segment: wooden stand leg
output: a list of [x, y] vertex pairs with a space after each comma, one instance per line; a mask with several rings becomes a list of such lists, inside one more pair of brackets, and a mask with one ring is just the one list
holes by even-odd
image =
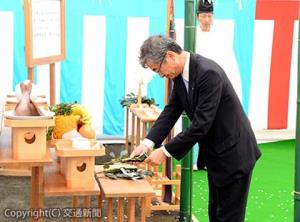
[[100, 210], [101, 214], [100, 213], [100, 217], [97, 218], [97, 222], [102, 222], [102, 218], [101, 220], [102, 216], [102, 194], [100, 193], [98, 197], [98, 210]]
[[131, 128], [132, 126], [131, 141], [131, 147], [130, 154], [133, 150], [135, 145], [135, 116], [136, 115], [132, 114], [132, 124]]
[[[84, 196], [84, 204], [83, 205], [85, 209], [91, 208], [90, 207], [90, 203], [91, 199], [90, 196]], [[86, 211], [87, 213], [87, 215], [84, 215], [84, 217], [83, 221], [86, 222], [90, 221], [88, 211]]]
[[[72, 208], [75, 209], [77, 208], [78, 202], [78, 197], [77, 196], [73, 196], [72, 199]], [[77, 220], [77, 218], [76, 217], [72, 217], [72, 222], [76, 222]]]
[[142, 138], [143, 140], [146, 136], [147, 130], [147, 123], [146, 122], [142, 122], [142, 127], [143, 125], [142, 130]]
[[112, 198], [107, 198], [107, 212], [108, 222], [113, 222], [113, 209]]
[[123, 222], [124, 220], [124, 202], [122, 197], [121, 197], [119, 198], [118, 199], [118, 222]]
[[29, 67], [28, 70], [28, 75], [27, 76], [28, 80], [31, 80], [31, 82], [34, 82], [34, 68], [33, 67]]
[[77, 208], [78, 202], [78, 197], [77, 196], [73, 196], [72, 199], [72, 208]]
[[128, 222], [134, 222], [135, 220], [135, 198], [131, 197], [132, 198], [128, 198]]
[[128, 146], [129, 140], [128, 142], [128, 137], [129, 123], [129, 108], [126, 107], [126, 121], [125, 136], [125, 148], [128, 152], [129, 151], [128, 148], [129, 148]]
[[56, 87], [55, 72], [55, 63], [51, 63], [53, 64], [50, 64], [50, 105], [54, 105], [56, 102], [56, 89], [55, 85]]
[[[177, 186], [176, 184], [176, 190], [175, 199], [175, 203], [176, 205], [180, 205], [180, 195], [181, 187], [180, 189], [181, 183], [179, 182]], [[180, 182], [181, 178], [181, 165], [177, 165], [176, 168], [176, 180], [179, 180]]]
[[[31, 205], [32, 209], [37, 210], [42, 209], [43, 207], [43, 167], [32, 167], [31, 187]], [[43, 218], [38, 218], [36, 219], [30, 218], [30, 221], [35, 221], [42, 222], [43, 220]]]
[[141, 222], [146, 222], [146, 218], [147, 208], [148, 207], [147, 204], [146, 198], [148, 197], [142, 197], [141, 200]]
[[140, 124], [141, 122], [139, 118], [137, 118], [137, 124], [136, 139], [136, 145], [137, 147], [140, 143], [140, 138], [141, 132], [140, 134], [141, 125]]
[[149, 217], [151, 216], [151, 199], [152, 197], [151, 196], [147, 196], [146, 198], [145, 196], [145, 204], [146, 212], [146, 216]]

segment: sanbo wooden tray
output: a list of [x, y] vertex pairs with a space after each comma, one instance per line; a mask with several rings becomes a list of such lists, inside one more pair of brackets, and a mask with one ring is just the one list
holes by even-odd
[[71, 140], [61, 140], [56, 143], [57, 155], [57, 156], [64, 157], [77, 157], [96, 156], [101, 156], [105, 155], [105, 149], [103, 145], [98, 142], [94, 140], [87, 141], [90, 143], [90, 146], [87, 148], [84, 143], [84, 147], [82, 148], [74, 148], [73, 145], [73, 141]]

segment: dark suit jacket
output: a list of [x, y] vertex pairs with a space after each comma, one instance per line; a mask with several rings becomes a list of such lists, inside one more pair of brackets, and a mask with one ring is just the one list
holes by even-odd
[[235, 92], [227, 76], [220, 66], [213, 61], [196, 54], [191, 53], [190, 57], [189, 74], [189, 92], [187, 93], [181, 74], [173, 80], [174, 86], [168, 104], [164, 109], [147, 136], [147, 138], [151, 140], [155, 143], [155, 147], [159, 147], [170, 131], [184, 110], [191, 121], [191, 126], [183, 132], [174, 137], [165, 147], [170, 154], [177, 159], [184, 157], [197, 141], [204, 152], [204, 157], [208, 172], [216, 186], [224, 186], [250, 172], [254, 166], [256, 161], [261, 155], [257, 145], [256, 140], [249, 121]]

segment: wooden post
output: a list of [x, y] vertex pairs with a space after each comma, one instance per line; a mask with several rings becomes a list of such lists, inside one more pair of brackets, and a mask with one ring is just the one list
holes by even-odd
[[142, 197], [141, 200], [141, 216], [140, 216], [141, 218], [141, 222], [146, 222], [146, 217], [147, 211], [146, 207], [149, 207], [150, 209], [150, 206], [147, 206], [147, 198], [149, 197]]
[[[33, 210], [38, 210], [43, 208], [43, 167], [32, 167], [31, 187], [31, 193], [32, 191], [31, 200], [31, 206]], [[43, 220], [43, 219], [39, 217], [35, 219], [31, 218], [30, 221], [35, 221], [42, 222]]]
[[28, 76], [27, 77], [29, 81], [30, 79], [33, 84], [34, 82], [34, 68], [32, 67], [28, 67]]
[[50, 66], [50, 105], [54, 105], [56, 102], [56, 86], [55, 69], [55, 63], [51, 63]]
[[[166, 31], [166, 37], [170, 37], [170, 22], [172, 10], [172, 0], [167, 0], [167, 14]], [[168, 102], [169, 92], [169, 79], [166, 78], [165, 81], [165, 91], [164, 102], [166, 106]]]
[[141, 121], [138, 117], [137, 120], [137, 124], [136, 139], [136, 145], [137, 147], [140, 143], [140, 134], [141, 124], [140, 126]]
[[138, 107], [141, 107], [142, 101], [142, 84], [139, 80], [138, 89], [138, 93], [137, 98], [138, 102], [137, 100]]
[[108, 222], [113, 222], [113, 204], [112, 199], [114, 198], [107, 198], [107, 214]]
[[132, 126], [131, 132], [132, 130], [131, 137], [131, 148], [130, 152], [132, 152], [134, 150], [135, 146], [135, 115], [132, 111], [132, 124], [131, 128]]
[[[167, 11], [166, 32], [166, 36], [175, 39], [174, 18], [174, 1], [172, 0], [168, 0], [167, 3]], [[162, 197], [163, 201], [168, 202], [172, 201], [172, 186], [170, 185], [163, 185], [162, 192]], [[167, 158], [165, 164], [163, 168], [163, 172], [167, 175], [169, 179], [171, 179], [172, 169], [172, 160], [171, 158]], [[171, 89], [171, 83], [169, 79], [165, 79], [165, 105], [167, 105]], [[166, 137], [166, 142], [168, 142], [171, 138], [171, 134], [170, 132], [167, 138]]]
[[129, 197], [128, 200], [128, 222], [134, 222], [135, 220], [135, 198], [133, 197]]
[[150, 217], [151, 215], [151, 204], [152, 196], [148, 196], [146, 197], [145, 198], [145, 203], [146, 213], [146, 217]]
[[129, 142], [128, 138], [129, 134], [128, 136], [129, 124], [129, 107], [124, 108], [126, 109], [126, 121], [125, 136], [125, 148], [128, 152], [129, 151], [128, 148], [129, 148], [128, 146]]
[[97, 222], [102, 222], [101, 216], [102, 218], [102, 212], [103, 212], [102, 209], [102, 191], [100, 191], [100, 193], [98, 197], [98, 210], [100, 210], [101, 212], [100, 217], [97, 218]]
[[147, 122], [142, 122], [142, 139], [145, 139], [147, 131]]
[[[181, 184], [180, 183], [176, 185], [176, 189], [175, 200], [175, 204], [178, 205], [180, 204], [180, 186]], [[176, 167], [176, 180], [181, 180], [181, 167], [182, 166], [178, 165]]]
[[124, 204], [123, 197], [119, 197], [118, 200], [118, 222], [124, 222]]
[[[72, 208], [75, 209], [77, 208], [78, 202], [78, 197], [77, 196], [73, 196], [72, 199]], [[72, 217], [71, 221], [74, 222], [78, 221], [77, 220], [76, 216], [74, 217]]]
[[[90, 207], [91, 197], [89, 196], [84, 196], [84, 203], [83, 205], [85, 209], [91, 208]], [[87, 214], [84, 214], [83, 222], [86, 222], [90, 221], [89, 216], [90, 216], [88, 212]]]

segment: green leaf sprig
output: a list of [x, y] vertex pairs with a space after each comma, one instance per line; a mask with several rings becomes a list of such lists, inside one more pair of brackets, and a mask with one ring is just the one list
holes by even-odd
[[[131, 104], [136, 104], [138, 99], [137, 100], [137, 95], [136, 95], [132, 92], [130, 93], [128, 93], [124, 98], [123, 96], [121, 100], [120, 101], [120, 105], [121, 103], [122, 107], [130, 107]], [[145, 96], [143, 96], [141, 102], [145, 104], [148, 104], [149, 106], [153, 105], [157, 105], [154, 98], [149, 98]]]
[[73, 103], [60, 103], [62, 104], [57, 104], [49, 107], [50, 111], [54, 112], [55, 114], [55, 116], [60, 115], [70, 115], [72, 110], [72, 107]]

